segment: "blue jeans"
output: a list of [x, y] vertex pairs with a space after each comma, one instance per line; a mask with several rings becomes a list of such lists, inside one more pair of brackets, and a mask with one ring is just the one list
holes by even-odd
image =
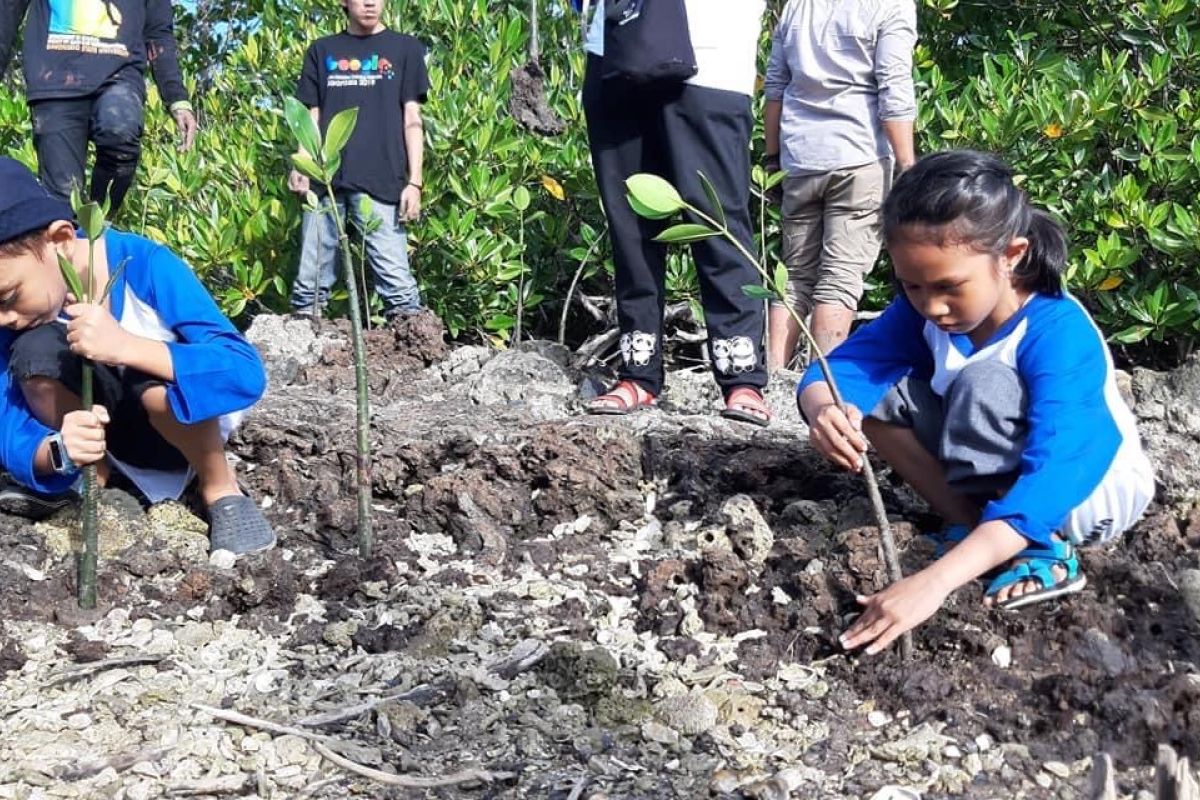
[[[338, 210], [344, 220], [362, 235], [368, 262], [373, 272], [376, 292], [383, 301], [385, 316], [418, 311], [422, 308], [419, 288], [409, 266], [405, 225], [397, 221], [395, 206], [382, 203], [362, 193], [336, 193]], [[302, 247], [298, 272], [292, 288], [291, 304], [297, 311], [308, 311], [314, 307], [324, 307], [336, 278], [335, 265], [339, 260], [336, 224], [329, 210], [330, 202], [326, 197], [316, 211], [305, 211], [302, 223]], [[372, 219], [380, 222], [374, 231], [363, 233]], [[364, 215], [363, 200], [369, 201], [370, 211]]]

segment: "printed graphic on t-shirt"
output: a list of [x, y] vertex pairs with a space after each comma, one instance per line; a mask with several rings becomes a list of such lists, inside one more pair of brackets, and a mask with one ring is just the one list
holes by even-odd
[[65, 51], [129, 57], [127, 46], [116, 40], [122, 19], [120, 10], [112, 3], [105, 0], [50, 0], [50, 19], [46, 50], [51, 51]]
[[362, 58], [338, 58], [331, 55], [326, 57], [327, 88], [340, 87], [372, 87], [381, 80], [392, 80], [395, 75], [394, 67], [389, 60], [376, 53]]

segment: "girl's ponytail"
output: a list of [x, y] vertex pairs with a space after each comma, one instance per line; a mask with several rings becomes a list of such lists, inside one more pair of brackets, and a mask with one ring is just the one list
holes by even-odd
[[1029, 239], [1029, 247], [1024, 258], [1014, 271], [1014, 276], [1023, 288], [1035, 292], [1056, 295], [1062, 292], [1062, 276], [1068, 260], [1068, 243], [1066, 235], [1061, 225], [1043, 210], [1031, 207], [1030, 223], [1024, 234]]

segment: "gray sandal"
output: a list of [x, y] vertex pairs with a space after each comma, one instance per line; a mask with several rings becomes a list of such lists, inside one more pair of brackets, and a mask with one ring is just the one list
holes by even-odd
[[226, 550], [238, 555], [261, 553], [274, 547], [276, 543], [275, 533], [253, 500], [243, 495], [234, 495], [221, 498], [208, 507], [211, 550]]

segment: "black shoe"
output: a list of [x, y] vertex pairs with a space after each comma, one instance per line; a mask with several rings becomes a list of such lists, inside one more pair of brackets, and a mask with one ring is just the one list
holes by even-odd
[[53, 494], [42, 494], [11, 482], [0, 487], [0, 512], [37, 521], [44, 520], [59, 510], [79, 501], [79, 495], [71, 490]]

